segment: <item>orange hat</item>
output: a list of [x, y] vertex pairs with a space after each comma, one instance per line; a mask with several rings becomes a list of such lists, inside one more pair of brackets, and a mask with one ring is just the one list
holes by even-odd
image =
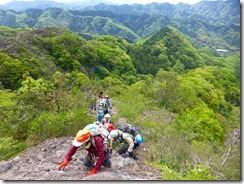
[[73, 141], [73, 145], [77, 147], [81, 146], [83, 143], [87, 142], [90, 138], [90, 133], [88, 129], [82, 129], [84, 130], [79, 130], [74, 140]]

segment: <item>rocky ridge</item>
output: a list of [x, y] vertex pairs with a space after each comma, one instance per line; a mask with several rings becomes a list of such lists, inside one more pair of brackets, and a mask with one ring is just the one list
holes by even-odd
[[72, 144], [73, 137], [63, 137], [46, 140], [34, 147], [27, 149], [12, 159], [7, 161], [0, 161], [0, 179], [3, 180], [162, 180], [162, 171], [158, 170], [143, 163], [144, 158], [148, 152], [143, 152], [138, 149], [138, 160], [134, 160], [131, 158], [123, 158], [114, 150], [111, 158], [112, 164], [112, 168], [102, 168], [97, 174], [90, 176], [86, 176], [91, 169], [92, 168], [87, 168], [82, 164], [86, 150], [82, 149], [83, 148], [78, 149], [72, 160], [64, 170], [58, 170], [58, 166], [63, 160], [65, 155]]

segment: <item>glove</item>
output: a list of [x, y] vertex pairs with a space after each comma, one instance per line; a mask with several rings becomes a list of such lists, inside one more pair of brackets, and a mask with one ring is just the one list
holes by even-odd
[[97, 170], [95, 168], [91, 170], [88, 174], [88, 176], [90, 176], [97, 173]]
[[130, 155], [126, 152], [127, 153], [123, 153], [121, 156], [121, 157], [126, 158]]
[[66, 159], [59, 165], [58, 169], [60, 170], [65, 168], [69, 162], [70, 161]]

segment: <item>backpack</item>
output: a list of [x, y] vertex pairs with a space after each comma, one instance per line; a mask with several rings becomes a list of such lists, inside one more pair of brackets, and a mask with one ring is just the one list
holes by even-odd
[[120, 123], [119, 125], [118, 123], [117, 129], [118, 129], [126, 133], [129, 133], [133, 135], [134, 138], [138, 133], [138, 129], [136, 128], [132, 125], [128, 123]]
[[106, 105], [107, 110], [110, 106], [110, 101], [108, 99], [104, 99], [105, 105], [106, 103]]
[[84, 129], [90, 130], [89, 131], [92, 137], [93, 136], [98, 135], [100, 133], [100, 129], [98, 125], [94, 124], [88, 124], [87, 127], [86, 125]]
[[107, 109], [108, 107], [108, 100], [107, 99], [103, 99], [102, 102], [103, 107]]
[[96, 120], [101, 122], [104, 117], [105, 114], [97, 114], [97, 116]]
[[[90, 133], [92, 138], [97, 135], [101, 135], [101, 137], [102, 137], [104, 141], [103, 140], [104, 145], [104, 149], [107, 149], [107, 145], [109, 141], [108, 138], [109, 132], [104, 128], [93, 123], [94, 124], [90, 124], [85, 127], [85, 128], [89, 130]], [[95, 146], [94, 139], [92, 139], [93, 146]]]
[[102, 99], [99, 103], [98, 105], [98, 109], [105, 110], [108, 108], [107, 101], [106, 99]]
[[99, 103], [97, 106], [98, 111], [99, 110], [103, 110], [104, 108], [102, 103]]
[[102, 118], [103, 119], [105, 114], [103, 108], [99, 105], [97, 108], [97, 116], [96, 120], [101, 122]]

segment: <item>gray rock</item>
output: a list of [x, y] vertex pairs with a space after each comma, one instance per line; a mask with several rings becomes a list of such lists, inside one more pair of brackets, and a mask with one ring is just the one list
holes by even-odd
[[12, 168], [12, 163], [10, 162], [2, 162], [4, 163], [0, 163], [0, 173], [6, 172], [7, 171]]
[[73, 138], [67, 137], [60, 137], [62, 138], [49, 139], [34, 147], [26, 150], [21, 153], [13, 159], [9, 161], [4, 161], [0, 162], [0, 179], [5, 180], [61, 180], [65, 181], [70, 180], [159, 180], [162, 174], [161, 171], [146, 165], [142, 161], [138, 160], [137, 161], [131, 158], [122, 158], [114, 149], [111, 160], [112, 164], [111, 168], [106, 168], [102, 167], [100, 171], [96, 175], [88, 176], [89, 171], [93, 168], [88, 168], [84, 166], [82, 161], [87, 150], [82, 149], [78, 149], [75, 155], [73, 155], [72, 159], [64, 170], [58, 170], [58, 166], [64, 159], [64, 157], [67, 152], [72, 144]]

